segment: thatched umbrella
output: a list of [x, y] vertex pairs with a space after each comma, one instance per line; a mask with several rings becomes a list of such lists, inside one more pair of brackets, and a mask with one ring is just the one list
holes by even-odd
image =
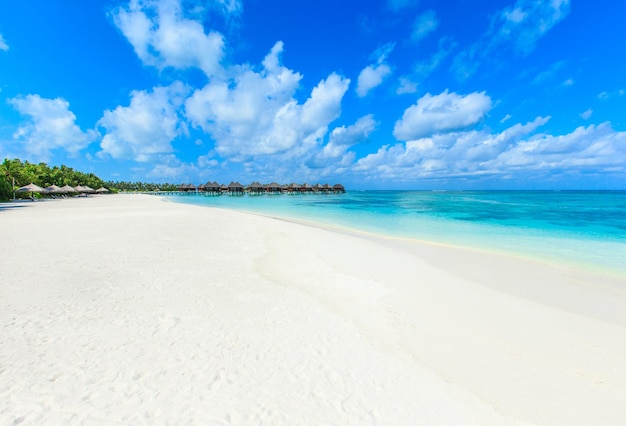
[[45, 192], [48, 193], [55, 194], [63, 192], [61, 188], [55, 185], [51, 185], [45, 188]]
[[94, 192], [99, 193], [107, 193], [110, 191], [106, 188], [102, 187], [98, 189]]
[[84, 186], [83, 188], [86, 193], [95, 193], [96, 191], [92, 188], [88, 186]]
[[[30, 193], [41, 193], [45, 191], [44, 189], [32, 183], [28, 185], [24, 186], [17, 189], [16, 192], [23, 193], [27, 192]], [[34, 199], [31, 195], [31, 197], [34, 202]]]
[[44, 189], [32, 183], [28, 185], [24, 186], [17, 189], [16, 192], [20, 192], [22, 193], [26, 192], [33, 193], [41, 193], [45, 191]]
[[65, 185], [59, 189], [62, 191], [60, 192], [65, 193], [73, 193], [77, 191], [69, 185]]

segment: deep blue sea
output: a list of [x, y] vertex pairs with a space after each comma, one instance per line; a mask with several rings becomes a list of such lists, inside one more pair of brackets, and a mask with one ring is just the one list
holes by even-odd
[[219, 196], [189, 195], [171, 196], [172, 201], [252, 212], [383, 235], [477, 248], [574, 265], [581, 267], [615, 273], [626, 277], [626, 191], [362, 191], [349, 191], [344, 194], [270, 195]]

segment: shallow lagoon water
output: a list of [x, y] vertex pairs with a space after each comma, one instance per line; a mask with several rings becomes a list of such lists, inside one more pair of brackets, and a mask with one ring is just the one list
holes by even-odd
[[344, 194], [209, 196], [199, 194], [171, 196], [172, 201], [253, 212], [288, 219], [318, 223], [325, 226], [338, 227], [390, 236], [463, 246], [535, 258], [615, 273], [626, 276], [626, 191], [349, 191]]

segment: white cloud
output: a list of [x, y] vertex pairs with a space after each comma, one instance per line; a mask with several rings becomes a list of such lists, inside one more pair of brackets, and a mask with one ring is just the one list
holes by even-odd
[[581, 118], [585, 119], [583, 120], [588, 120], [592, 115], [593, 114], [593, 110], [591, 109], [589, 109], [580, 114]]
[[249, 66], [233, 67], [231, 78], [224, 80], [213, 80], [203, 88], [195, 91], [185, 104], [187, 116], [194, 126], [201, 128], [215, 140], [215, 149], [220, 156], [240, 160], [255, 156], [272, 155], [289, 151], [289, 155], [296, 155], [311, 148], [327, 133], [327, 126], [341, 114], [341, 101], [351, 81], [334, 74], [320, 82], [312, 91], [310, 96], [303, 104], [299, 104], [294, 97], [302, 76], [281, 65], [280, 60], [283, 44], [278, 42], [264, 59], [262, 69], [257, 72]]
[[543, 71], [538, 73], [533, 80], [531, 84], [540, 84], [553, 79], [556, 74], [564, 67], [565, 63], [564, 61], [559, 61], [554, 63], [547, 69]]
[[372, 115], [370, 114], [360, 118], [352, 126], [341, 126], [333, 129], [328, 138], [328, 142], [307, 164], [309, 167], [318, 168], [329, 166], [334, 167], [346, 166], [352, 163], [355, 157], [354, 153], [348, 153], [349, 148], [367, 139], [371, 133], [375, 130], [377, 124]]
[[517, 49], [523, 53], [528, 53], [533, 50], [536, 43], [543, 36], [559, 22], [569, 14], [570, 8], [570, 0], [555, 0], [539, 2], [531, 0], [517, 0], [514, 6], [506, 8], [501, 12], [499, 26], [496, 36], [505, 40], [512, 41]]
[[171, 141], [177, 137], [183, 129], [178, 116], [178, 110], [183, 104], [187, 89], [182, 83], [176, 82], [168, 87], [155, 87], [152, 92], [142, 91], [132, 91], [130, 105], [126, 107], [119, 106], [113, 110], [105, 111], [102, 118], [98, 121], [98, 125], [106, 129], [106, 134], [102, 139], [100, 156], [108, 155], [117, 159], [131, 159], [141, 162], [151, 161], [158, 155], [172, 152]]
[[509, 114], [506, 114], [500, 121], [500, 123], [504, 123], [513, 117]]
[[[138, 57], [147, 65], [155, 66], [160, 69], [171, 67], [184, 69], [192, 67], [196, 67], [204, 71], [206, 75], [211, 76], [221, 71], [220, 63], [223, 57], [224, 41], [222, 35], [216, 32], [205, 33], [201, 23], [184, 17], [182, 8], [179, 0], [131, 0], [127, 7], [118, 7], [111, 13], [115, 23], [132, 45]], [[231, 2], [221, 2], [227, 5]], [[232, 2], [234, 6], [239, 2]]]
[[419, 99], [416, 104], [406, 109], [401, 119], [395, 123], [393, 135], [400, 140], [409, 140], [441, 132], [447, 132], [464, 128], [478, 123], [491, 108], [491, 99], [483, 92], [475, 92], [464, 96], [454, 93], [450, 93], [446, 89], [443, 93], [434, 96], [428, 93]]
[[399, 80], [399, 85], [396, 91], [396, 94], [405, 94], [416, 93], [418, 87], [417, 83], [406, 77], [401, 77]]
[[489, 29], [471, 46], [457, 55], [452, 66], [453, 73], [461, 80], [468, 78], [475, 73], [482, 63], [491, 59], [495, 51], [503, 46], [512, 46], [518, 54], [525, 55], [533, 51], [538, 40], [569, 14], [570, 8], [570, 0], [537, 1], [533, 0], [517, 0], [513, 6], [509, 6], [494, 14]]
[[356, 92], [358, 96], [363, 97], [367, 95], [371, 90], [380, 85], [387, 76], [391, 74], [391, 68], [386, 64], [381, 64], [377, 65], [370, 65], [363, 69], [358, 76]]
[[154, 165], [152, 169], [146, 173], [146, 176], [159, 182], [186, 181], [191, 181], [198, 173], [198, 169], [195, 165], [182, 162], [182, 161], [172, 154], [168, 154], [164, 155], [161, 155], [154, 158]]
[[540, 182], [548, 178], [582, 172], [599, 173], [609, 172], [626, 174], [626, 133], [613, 130], [608, 122], [597, 126], [580, 127], [567, 135], [534, 134], [537, 129], [548, 121], [549, 117], [539, 117], [526, 125], [517, 124], [496, 135], [483, 131], [467, 131], [436, 135], [380, 148], [377, 152], [358, 160], [352, 169], [356, 174], [370, 178], [398, 181], [409, 181], [419, 179], [446, 179], [460, 177], [495, 175], [506, 177], [514, 176], [527, 182], [534, 180]]
[[217, 6], [221, 9], [224, 14], [233, 15], [237, 15], [243, 12], [243, 0], [216, 0], [215, 2]]
[[579, 170], [593, 170], [600, 173], [605, 169], [620, 170], [626, 173], [626, 132], [618, 132], [612, 129], [608, 122], [597, 126], [579, 127], [571, 133], [561, 136], [556, 136], [545, 134], [533, 137], [516, 145], [485, 164], [486, 168], [503, 171], [512, 170], [522, 170], [526, 172], [536, 170], [556, 171]]
[[567, 87], [570, 86], [574, 85], [575, 82], [574, 81], [572, 78], [566, 79], [568, 80], [563, 81], [562, 85]]
[[19, 127], [12, 137], [24, 146], [24, 151], [40, 160], [47, 161], [51, 155], [51, 151], [61, 149], [66, 151], [72, 155], [76, 155], [80, 150], [86, 147], [97, 138], [98, 134], [93, 130], [83, 131], [75, 124], [76, 116], [69, 109], [69, 103], [62, 98], [50, 99], [43, 98], [35, 94], [10, 99], [9, 103], [22, 114], [30, 118], [29, 122]]
[[612, 98], [623, 96], [626, 92], [622, 89], [614, 91], [608, 92], [610, 91], [604, 91], [598, 94], [597, 97], [598, 99], [605, 100]]
[[438, 28], [439, 24], [436, 14], [433, 10], [429, 10], [416, 17], [415, 22], [414, 20], [411, 36], [411, 40], [416, 43], [423, 39]]
[[385, 62], [387, 57], [395, 47], [394, 43], [389, 43], [374, 51], [376, 63], [367, 66], [361, 71], [358, 77], [356, 90], [358, 97], [364, 97], [373, 89], [381, 84], [385, 78], [391, 74], [392, 70]]
[[4, 39], [1, 33], [0, 36], [0, 50], [7, 51], [9, 50], [9, 46], [8, 45]]

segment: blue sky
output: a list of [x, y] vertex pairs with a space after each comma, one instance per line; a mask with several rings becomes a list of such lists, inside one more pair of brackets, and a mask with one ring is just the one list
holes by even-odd
[[328, 1], [228, 0], [206, 1], [179, 0], [4, 1], [0, 6], [0, 156], [73, 167], [108, 179], [157, 182], [258, 181], [342, 183], [354, 189], [624, 189], [626, 180], [626, 33], [623, 28], [626, 3], [583, 0], [495, 0], [491, 1], [363, 0]]

